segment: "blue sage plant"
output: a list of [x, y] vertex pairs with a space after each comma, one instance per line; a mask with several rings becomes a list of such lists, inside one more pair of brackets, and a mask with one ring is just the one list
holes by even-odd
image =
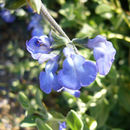
[[[39, 77], [41, 90], [48, 94], [50, 93], [52, 89], [59, 92], [59, 91], [64, 90], [77, 97], [79, 97], [80, 93], [79, 90], [83, 87], [89, 86], [91, 83], [95, 81], [98, 72], [102, 75], [106, 75], [109, 71], [114, 60], [114, 57], [116, 52], [112, 45], [112, 43], [108, 41], [104, 37], [99, 35], [97, 36], [93, 39], [88, 39], [86, 44], [85, 42], [85, 47], [92, 49], [94, 53], [94, 57], [96, 61], [96, 64], [94, 61], [86, 60], [82, 55], [78, 54], [76, 47], [70, 42], [66, 40], [66, 46], [65, 48], [63, 44], [63, 49], [59, 49], [64, 51], [63, 52], [65, 59], [60, 59], [62, 53], [56, 54], [58, 53], [55, 53], [56, 48], [53, 48], [55, 44], [58, 44], [55, 37], [50, 35], [49, 36], [43, 35], [41, 36], [35, 36], [33, 37], [26, 43], [27, 49], [31, 54], [33, 58], [37, 60], [41, 64], [45, 62], [46, 61], [48, 61], [45, 67], [45, 71], [41, 72]], [[64, 60], [63, 62], [62, 69], [58, 69], [58, 61], [60, 60]], [[54, 37], [54, 41], [53, 39], [52, 37]]]
[[[85, 39], [78, 39], [76, 38], [71, 41], [61, 28], [54, 20], [50, 15], [44, 6], [42, 6], [42, 11], [41, 9], [42, 14], [50, 23], [62, 36], [58, 35], [53, 31], [53, 34], [50, 33], [49, 36], [43, 34], [43, 30], [40, 24], [41, 16], [36, 14], [31, 18], [31, 21], [28, 27], [29, 31], [32, 27], [33, 29], [32, 34], [34, 34], [30, 40], [26, 42], [26, 45], [27, 49], [31, 54], [33, 58], [37, 60], [41, 64], [47, 61], [45, 68], [45, 69], [46, 70], [41, 72], [39, 77], [40, 83], [40, 87], [42, 91], [48, 94], [53, 90], [59, 92], [63, 90], [68, 92], [76, 97], [80, 97], [80, 92], [79, 90], [83, 87], [89, 86], [90, 84], [94, 82], [98, 73], [102, 75], [107, 75], [113, 63], [116, 52], [111, 42], [107, 41], [106, 38], [100, 35], [97, 36], [93, 39], [83, 38]], [[81, 46], [85, 48], [87, 48], [93, 51], [94, 59], [95, 57], [96, 62], [86, 59], [81, 55], [79, 54], [77, 49], [76, 46]], [[59, 65], [59, 61], [63, 61], [62, 67]], [[62, 56], [60, 55], [64, 55], [64, 59]], [[58, 51], [58, 53], [54, 52]], [[60, 50], [59, 48], [60, 45]]]
[[[28, 0], [24, 1], [20, 0], [15, 0], [18, 9], [19, 7], [19, 2], [23, 1], [23, 5], [27, 5], [33, 9], [33, 15], [28, 26], [28, 30], [31, 31], [31, 36], [30, 40], [26, 41], [26, 46], [27, 50], [31, 55], [33, 59], [37, 60], [39, 64], [43, 64], [46, 66], [41, 71], [39, 75], [39, 81], [40, 87], [36, 89], [35, 98], [36, 99], [30, 102], [23, 92], [20, 92], [18, 99], [22, 105], [26, 110], [26, 114], [25, 118], [21, 124], [24, 126], [37, 126], [39, 130], [51, 130], [53, 126], [57, 125], [59, 130], [71, 130], [79, 130], [96, 129], [98, 123], [98, 119], [90, 117], [86, 114], [88, 108], [95, 116], [95, 113], [95, 112], [99, 111], [99, 113], [105, 109], [108, 111], [107, 107], [109, 103], [107, 100], [106, 96], [107, 90], [104, 86], [100, 91], [100, 92], [95, 94], [93, 98], [86, 96], [86, 92], [83, 96], [91, 99], [87, 99], [79, 98], [81, 93], [81, 89], [90, 85], [95, 81], [98, 75], [106, 76], [109, 72], [111, 68], [115, 58], [116, 51], [113, 46], [111, 42], [107, 40], [104, 36], [98, 35], [94, 38], [84, 37], [86, 38], [76, 38], [70, 39], [49, 13], [44, 5], [41, 0]], [[75, 111], [71, 109], [64, 118], [66, 111], [63, 115], [54, 111], [49, 112], [45, 105], [43, 104], [42, 99], [43, 93], [38, 89], [40, 88], [44, 93], [49, 94], [53, 91], [55, 91], [58, 93], [63, 91], [66, 97], [71, 108], [75, 108]], [[93, 52], [94, 61], [87, 58], [80, 54], [80, 49], [84, 47], [84, 51], [88, 49]], [[42, 16], [49, 22], [51, 26], [50, 33], [48, 34], [45, 33], [41, 22]], [[5, 18], [8, 19], [13, 20], [8, 12]], [[0, 16], [4, 18], [4, 13]], [[100, 117], [102, 122], [102, 118], [98, 115], [95, 117]], [[94, 111], [92, 111], [96, 108], [94, 107], [99, 107]], [[85, 125], [89, 122], [91, 125]], [[99, 102], [95, 101], [99, 100]], [[107, 117], [107, 115], [104, 116]]]

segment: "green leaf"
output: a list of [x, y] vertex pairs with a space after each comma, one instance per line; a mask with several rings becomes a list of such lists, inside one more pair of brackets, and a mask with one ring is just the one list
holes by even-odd
[[100, 14], [109, 12], [113, 9], [110, 8], [112, 7], [106, 4], [102, 4], [97, 6], [95, 11], [96, 11], [97, 14]]
[[123, 108], [128, 112], [130, 112], [130, 88], [125, 86], [121, 86], [119, 90], [119, 94], [118, 92], [119, 97], [119, 101]]
[[24, 119], [20, 124], [21, 127], [31, 127], [36, 126], [35, 119], [38, 117], [36, 116], [30, 115], [24, 118]]
[[6, 0], [5, 4], [5, 8], [12, 9], [16, 9], [21, 7], [25, 5], [26, 5], [26, 0]]
[[82, 27], [78, 33], [77, 32], [76, 37], [82, 38], [83, 37], [91, 37], [95, 34], [97, 30], [92, 26], [86, 23], [84, 23]]
[[83, 123], [79, 116], [78, 115], [74, 110], [71, 110], [67, 115], [67, 123], [70, 127], [72, 130], [83, 130]]
[[97, 124], [96, 120], [95, 120], [91, 117], [87, 115], [86, 118], [86, 120], [89, 130], [95, 130], [97, 126]]
[[40, 108], [45, 114], [47, 111], [43, 103], [42, 104], [42, 100], [43, 96], [42, 98], [42, 92], [38, 89], [37, 89], [35, 98], [36, 100], [36, 102]]
[[97, 124], [96, 120], [95, 120], [91, 117], [90, 116], [85, 114], [85, 115], [82, 116], [82, 121], [83, 119], [84, 126], [83, 130], [96, 130]]
[[96, 119], [97, 123], [98, 123], [98, 127], [100, 127], [104, 125], [109, 115], [110, 107], [107, 100], [103, 97], [104, 98], [102, 98], [96, 101], [98, 102], [95, 102], [95, 106], [92, 106], [90, 109], [91, 116], [95, 119]]
[[54, 129], [52, 130], [58, 130], [59, 128], [59, 121], [54, 119], [55, 120], [48, 120], [47, 122], [50, 127]]
[[65, 4], [65, 0], [57, 0], [57, 2], [61, 5]]
[[28, 109], [30, 107], [30, 103], [26, 95], [22, 92], [20, 92], [18, 96], [18, 100], [21, 104], [23, 108]]
[[86, 48], [86, 44], [88, 43], [88, 37], [84, 38], [80, 39], [82, 38], [76, 38], [72, 39], [72, 42], [76, 45], [81, 47]]
[[42, 119], [37, 118], [36, 121], [37, 126], [38, 130], [53, 130], [48, 124], [41, 120]]
[[65, 119], [66, 118], [62, 115], [63, 114], [55, 111], [51, 111], [50, 113], [52, 116], [52, 118], [46, 122], [55, 130], [58, 130], [59, 128], [59, 123], [60, 121], [64, 121]]
[[53, 31], [52, 32], [52, 36], [54, 41], [52, 45], [52, 48], [57, 48], [63, 46], [65, 46], [68, 42], [68, 41], [65, 37], [61, 36], [60, 36]]
[[33, 10], [37, 12], [39, 15], [40, 13], [42, 3], [41, 0], [27, 0], [27, 2]]
[[97, 6], [96, 10], [95, 10], [97, 14], [98, 14], [102, 17], [106, 19], [108, 19], [112, 18], [113, 15], [111, 6], [110, 6], [106, 4], [102, 4], [98, 6]]
[[65, 118], [62, 113], [56, 112], [57, 111], [52, 111], [50, 112], [53, 117], [57, 119], [64, 119]]
[[75, 97], [69, 93], [65, 91], [62, 93], [64, 98], [67, 103], [67, 105], [71, 108], [75, 107], [76, 105], [77, 107], [76, 101], [76, 97]]

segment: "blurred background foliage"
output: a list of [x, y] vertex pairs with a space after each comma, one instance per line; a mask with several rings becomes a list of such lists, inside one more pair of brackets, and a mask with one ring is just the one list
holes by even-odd
[[[39, 66], [38, 62], [33, 60], [28, 52], [27, 52], [25, 44], [31, 37], [30, 33], [27, 28], [30, 18], [33, 14], [28, 12], [26, 6], [15, 11], [10, 11], [16, 16], [16, 20], [12, 23], [5, 23], [1, 17], [0, 20], [0, 130], [23, 129], [37, 129], [36, 126], [41, 120], [48, 118], [53, 119], [57, 118], [63, 120], [67, 114], [71, 109], [76, 111], [68, 114], [67, 119], [68, 128], [72, 128], [73, 124], [69, 123], [69, 114], [72, 114], [75, 118], [75, 113], [76, 112], [78, 114], [84, 125], [83, 130], [130, 130], [130, 36], [130, 0], [43, 0], [52, 15], [65, 31], [70, 38], [79, 37], [87, 37], [92, 38], [99, 34], [107, 37], [113, 44], [117, 51], [115, 61], [109, 74], [105, 77], [98, 75], [95, 82], [89, 86], [81, 89], [81, 95], [79, 99], [76, 98], [66, 92], [59, 93], [53, 92], [48, 95], [40, 91], [39, 86], [38, 76], [40, 72], [44, 67], [44, 64]], [[45, 127], [47, 130], [49, 126], [56, 130], [58, 129], [58, 121], [54, 120], [46, 121]], [[87, 59], [93, 59], [92, 52], [86, 49], [78, 48], [83, 56]], [[49, 25], [43, 20], [44, 32], [48, 33], [50, 29]], [[20, 105], [21, 102], [22, 108]], [[35, 120], [36, 118], [40, 119]]]

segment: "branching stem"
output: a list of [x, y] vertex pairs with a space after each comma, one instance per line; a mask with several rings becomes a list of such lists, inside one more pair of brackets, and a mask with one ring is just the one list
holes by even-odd
[[46, 19], [51, 25], [52, 26], [53, 26], [55, 30], [56, 30], [63, 36], [67, 38], [70, 43], [70, 39], [69, 38], [63, 30], [57, 23], [47, 10], [43, 3], [42, 2], [41, 10], [41, 14], [42, 14], [45, 19], [46, 17]]

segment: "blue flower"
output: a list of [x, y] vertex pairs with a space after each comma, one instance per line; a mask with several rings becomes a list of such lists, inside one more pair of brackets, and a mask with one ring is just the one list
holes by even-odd
[[31, 13], [33, 13], [34, 12], [32, 8], [28, 5], [29, 6], [26, 6], [27, 11]]
[[59, 130], [65, 130], [66, 126], [66, 122], [61, 122], [63, 123], [59, 123]]
[[34, 28], [33, 29], [31, 34], [33, 36], [31, 37], [36, 36], [42, 36], [43, 34], [43, 29], [40, 25], [38, 26]]
[[14, 22], [15, 18], [16, 17], [12, 15], [9, 10], [3, 9], [0, 13], [0, 15], [5, 22], [10, 23]]
[[43, 28], [41, 24], [41, 22], [40, 24], [42, 17], [41, 19], [41, 15], [35, 14], [35, 15], [31, 17], [31, 20], [28, 26], [28, 30], [31, 30], [32, 28], [32, 36], [40, 36], [44, 35], [43, 32]]
[[27, 49], [31, 54], [34, 59], [38, 60], [38, 61], [40, 64], [50, 59], [54, 59], [52, 58], [56, 57], [56, 54], [52, 53], [49, 53], [53, 50], [49, 47], [51, 46], [51, 42], [49, 38], [50, 37], [48, 37], [45, 35], [39, 37], [37, 36], [35, 36], [30, 39], [32, 40], [27, 41], [26, 44]]
[[32, 16], [31, 19], [31, 20], [28, 26], [28, 30], [32, 30], [30, 29], [37, 27], [39, 25], [42, 18], [41, 15], [36, 14]]
[[113, 46], [111, 42], [107, 41], [106, 38], [100, 35], [97, 36], [93, 39], [89, 39], [88, 42], [87, 47], [91, 49], [93, 49], [94, 57], [96, 61], [97, 71], [102, 75], [107, 75], [110, 70], [110, 69], [115, 58], [116, 51]]
[[4, 3], [0, 3], [0, 8], [2, 8], [3, 9], [5, 5]]
[[82, 86], [87, 86], [91, 84], [95, 79], [97, 74], [96, 66], [94, 62], [90, 61], [86, 61], [85, 58], [80, 55], [74, 53], [74, 51], [70, 48], [66, 47], [63, 52], [66, 57], [66, 58], [63, 63], [63, 69], [59, 71], [58, 76], [58, 80], [61, 85], [62, 86], [69, 89], [75, 90], [79, 90], [81, 87]]
[[57, 60], [53, 59], [53, 60], [48, 61], [45, 68], [45, 72], [43, 71], [41, 72], [39, 77], [40, 83], [40, 87], [42, 91], [48, 94], [50, 93], [52, 89], [56, 91], [60, 89], [61, 87], [59, 83], [58, 82], [57, 76], [56, 73], [58, 67]]

